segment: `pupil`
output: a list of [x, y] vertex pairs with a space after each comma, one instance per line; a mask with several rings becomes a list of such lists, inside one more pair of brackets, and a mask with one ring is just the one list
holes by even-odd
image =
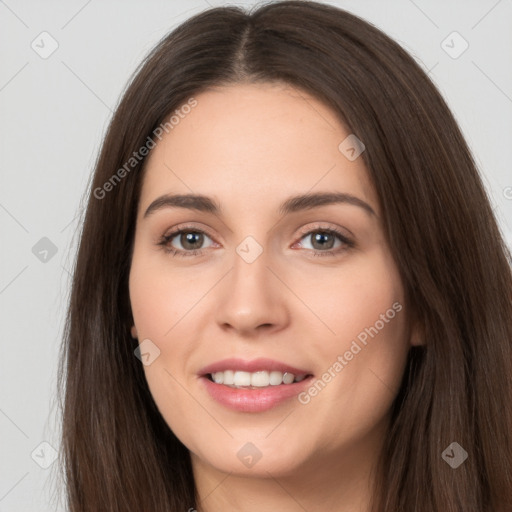
[[199, 244], [199, 247], [201, 246], [203, 240], [202, 239], [203, 235], [200, 233], [187, 233], [182, 235], [182, 239], [181, 242], [184, 248], [193, 249], [197, 249], [198, 247], [195, 247], [194, 244]]
[[[333, 235], [327, 234], [318, 233], [314, 235], [314, 240], [313, 245], [314, 247], [316, 242], [320, 243], [320, 248], [332, 248], [334, 241], [334, 240], [332, 236]], [[325, 240], [329, 237], [331, 237], [330, 243]]]

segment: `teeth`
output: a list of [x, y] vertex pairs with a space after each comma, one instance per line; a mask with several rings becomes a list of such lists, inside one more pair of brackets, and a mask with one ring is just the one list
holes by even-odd
[[269, 375], [269, 384], [272, 385], [279, 385], [281, 384], [283, 380], [283, 376], [282, 372], [276, 371], [271, 371]]
[[237, 386], [250, 386], [251, 384], [251, 375], [249, 372], [241, 371], [236, 371], [234, 374], [234, 385]]
[[295, 377], [296, 376], [290, 373], [285, 373], [283, 376], [283, 383], [286, 384], [290, 384], [294, 382]]
[[259, 371], [251, 374], [251, 386], [258, 387], [265, 387], [269, 385], [269, 373], [266, 371]]
[[286, 372], [274, 371], [261, 371], [253, 372], [226, 370], [227, 371], [216, 372], [211, 375], [212, 380], [218, 384], [222, 384], [233, 387], [262, 387], [275, 386], [283, 384], [290, 384], [301, 381], [307, 376], [304, 374], [295, 376], [294, 374]]
[[[227, 371], [223, 372], [217, 372], [216, 376], [220, 375], [222, 380], [224, 384], [229, 385], [233, 385], [234, 383], [234, 372], [232, 371]], [[222, 379], [222, 375], [223, 373], [223, 377]]]

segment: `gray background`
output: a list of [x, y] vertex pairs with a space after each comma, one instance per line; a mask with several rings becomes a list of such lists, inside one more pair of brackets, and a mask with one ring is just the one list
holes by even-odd
[[[104, 132], [120, 94], [135, 67], [157, 41], [180, 22], [209, 7], [229, 3], [220, 1], [113, 1], [83, 0], [38, 2], [8, 0], [0, 3], [0, 136], [1, 152], [0, 221], [2, 241], [0, 256], [0, 309], [2, 317], [0, 380], [0, 512], [65, 510], [55, 495], [57, 463], [52, 463], [52, 449], [59, 450], [59, 424], [55, 398], [57, 359], [67, 302], [82, 200]], [[377, 25], [409, 50], [430, 74], [456, 116], [476, 158], [507, 241], [512, 246], [512, 13], [512, 0], [434, 1], [418, 0], [374, 1], [326, 1], [355, 13]], [[457, 58], [465, 43], [457, 36], [448, 36], [456, 30], [470, 46]], [[44, 59], [52, 44], [59, 44], [56, 51]], [[248, 7], [257, 2], [237, 2]], [[45, 30], [51, 36], [39, 36]]]

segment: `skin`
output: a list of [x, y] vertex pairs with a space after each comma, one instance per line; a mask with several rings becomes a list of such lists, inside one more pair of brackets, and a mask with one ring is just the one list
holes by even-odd
[[[141, 340], [149, 339], [161, 352], [144, 370], [149, 387], [164, 420], [190, 451], [201, 511], [214, 512], [228, 509], [248, 512], [265, 510], [296, 511], [367, 511], [371, 493], [372, 473], [389, 424], [389, 411], [400, 385], [409, 346], [419, 343], [415, 328], [408, 323], [409, 314], [399, 273], [385, 240], [379, 203], [361, 156], [351, 162], [337, 147], [350, 134], [326, 104], [286, 84], [240, 84], [210, 90], [196, 96], [197, 104], [155, 147], [148, 157], [139, 204], [129, 285], [134, 324], [131, 334]], [[318, 379], [346, 352], [364, 329], [374, 325], [397, 302], [403, 307], [306, 405], [294, 397], [268, 411], [257, 413], [233, 411], [214, 401], [202, 386], [197, 372], [206, 365], [230, 357], [275, 359], [309, 371]], [[277, 207], [291, 195], [334, 191], [348, 193], [368, 203], [375, 215], [354, 204], [331, 204], [280, 216]], [[144, 212], [156, 198], [166, 193], [205, 194], [221, 204], [223, 216], [182, 208], [163, 208], [144, 218]], [[180, 257], [166, 253], [158, 241], [181, 223], [192, 224], [188, 231], [207, 230], [199, 255]], [[336, 238], [331, 252], [345, 248], [333, 256], [313, 256], [313, 252], [326, 252], [307, 231], [323, 232], [335, 227], [355, 243], [351, 248]], [[250, 234], [264, 251], [250, 264], [236, 252], [236, 247]], [[249, 469], [236, 455], [248, 441], [261, 451], [261, 459]], [[177, 249], [192, 251], [178, 234], [168, 244]]]

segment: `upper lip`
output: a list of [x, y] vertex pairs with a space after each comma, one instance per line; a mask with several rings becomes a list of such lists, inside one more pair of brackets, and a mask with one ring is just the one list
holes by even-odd
[[236, 370], [249, 372], [264, 371], [279, 371], [284, 373], [287, 372], [296, 375], [308, 375], [312, 373], [307, 370], [297, 368], [279, 361], [265, 358], [260, 358], [249, 360], [245, 360], [237, 358], [229, 358], [215, 362], [204, 367], [199, 372], [200, 375], [206, 375], [221, 371], [232, 370]]

